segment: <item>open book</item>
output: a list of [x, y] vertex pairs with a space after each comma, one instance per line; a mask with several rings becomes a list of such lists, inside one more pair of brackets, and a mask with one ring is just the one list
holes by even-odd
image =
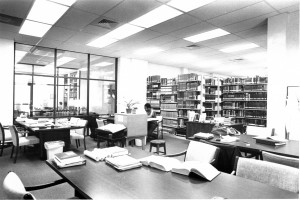
[[112, 133], [115, 133], [125, 129], [127, 128], [122, 124], [108, 124], [104, 126], [102, 126], [98, 128], [99, 130], [108, 131]]
[[200, 132], [193, 135], [195, 136], [193, 137], [197, 138], [207, 140], [214, 138], [214, 135], [210, 133], [204, 133]]
[[112, 147], [109, 147], [101, 149], [99, 148], [94, 148], [94, 150], [92, 151], [86, 150], [84, 151], [84, 155], [91, 158], [96, 161], [103, 161], [105, 158], [110, 157], [115, 157], [119, 156], [126, 155], [129, 153], [127, 149], [116, 146]]
[[172, 168], [177, 165], [180, 164], [180, 161], [175, 158], [167, 157], [152, 155], [147, 157], [139, 159], [139, 160], [143, 165], [148, 166], [164, 171], [171, 171]]
[[171, 169], [171, 173], [172, 172], [184, 175], [190, 175], [195, 174], [204, 178], [210, 181], [212, 181], [215, 177], [219, 175], [220, 173], [215, 167], [208, 163], [201, 162], [197, 161], [186, 161], [175, 166]]
[[141, 167], [142, 165], [138, 160], [128, 155], [122, 155], [124, 156], [112, 157], [106, 158], [105, 161], [108, 164], [121, 171], [122, 171], [134, 168]]

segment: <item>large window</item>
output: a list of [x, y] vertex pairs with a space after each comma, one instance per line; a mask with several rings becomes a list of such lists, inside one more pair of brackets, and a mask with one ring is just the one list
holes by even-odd
[[21, 44], [15, 43], [15, 61], [14, 118], [22, 115], [39, 118], [44, 117], [57, 117], [87, 115], [91, 112], [99, 114], [114, 114], [116, 107], [115, 102], [116, 92], [115, 88], [116, 76], [116, 58], [107, 57], [67, 51]]

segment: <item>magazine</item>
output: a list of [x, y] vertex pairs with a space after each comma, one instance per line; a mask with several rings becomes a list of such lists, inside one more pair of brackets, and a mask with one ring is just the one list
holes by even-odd
[[215, 167], [208, 163], [201, 162], [197, 161], [186, 161], [175, 166], [171, 169], [171, 173], [172, 172], [184, 175], [191, 175], [195, 174], [204, 178], [210, 181], [212, 181], [215, 177], [219, 175], [220, 173]]
[[112, 147], [109, 147], [101, 149], [99, 148], [94, 148], [94, 150], [92, 151], [86, 150], [84, 151], [84, 155], [91, 158], [96, 161], [103, 161], [105, 158], [110, 157], [115, 157], [124, 155], [128, 155], [129, 153], [127, 149], [116, 146]]
[[152, 155], [141, 159], [138, 160], [143, 164], [143, 165], [148, 166], [164, 171], [171, 171], [172, 167], [176, 165], [180, 164], [180, 161], [175, 158], [167, 157]]

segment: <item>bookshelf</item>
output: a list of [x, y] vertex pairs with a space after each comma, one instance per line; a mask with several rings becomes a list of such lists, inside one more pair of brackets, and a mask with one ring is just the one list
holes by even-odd
[[161, 87], [160, 76], [158, 75], [153, 75], [155, 76], [151, 76], [147, 77], [147, 103], [150, 103], [151, 106], [156, 113], [157, 114], [161, 113], [160, 112], [160, 97]]
[[189, 112], [194, 112], [198, 114], [202, 113], [204, 109], [202, 105], [203, 101], [204, 101], [203, 94], [204, 89], [203, 86], [202, 80], [202, 76], [198, 75], [194, 73], [189, 73], [191, 74], [184, 74], [178, 75], [177, 94], [177, 99], [178, 121], [178, 126], [181, 127], [185, 127], [186, 125], [186, 121], [188, 121]]
[[249, 126], [257, 126], [266, 127], [267, 121], [267, 84], [268, 80], [267, 77], [263, 77], [255, 76], [257, 77], [237, 78], [228, 78], [224, 80], [223, 89], [223, 116], [234, 118], [235, 123], [242, 123]]
[[205, 78], [205, 80], [203, 80], [204, 84], [205, 94], [204, 92], [205, 100], [203, 103], [204, 108], [205, 106], [205, 111], [206, 115], [208, 118], [212, 118], [216, 116], [221, 116], [221, 110], [222, 112], [221, 103], [222, 103], [221, 98], [221, 90], [222, 80], [219, 78]]

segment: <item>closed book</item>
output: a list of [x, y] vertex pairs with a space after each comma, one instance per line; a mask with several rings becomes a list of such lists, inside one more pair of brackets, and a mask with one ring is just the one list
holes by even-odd
[[86, 160], [84, 158], [80, 157], [75, 161], [74, 162], [66, 163], [62, 162], [57, 159], [57, 157], [54, 157], [53, 162], [54, 160], [54, 162], [59, 168], [63, 168], [75, 166], [82, 165], [86, 164]]
[[256, 138], [256, 143], [265, 144], [273, 146], [277, 146], [284, 145], [287, 143], [284, 141], [280, 141], [266, 138], [262, 138], [256, 137], [255, 140]]
[[54, 155], [55, 158], [62, 163], [69, 163], [76, 162], [80, 157], [79, 155], [72, 151], [68, 151], [66, 152], [58, 153]]
[[193, 137], [197, 138], [207, 140], [214, 138], [214, 135], [210, 133], [204, 133], [200, 132], [193, 135], [195, 136]]
[[109, 157], [105, 159], [105, 162], [110, 165], [117, 169], [122, 171], [134, 168], [141, 167], [142, 165], [138, 160], [128, 155], [122, 155], [124, 156], [113, 157]]

